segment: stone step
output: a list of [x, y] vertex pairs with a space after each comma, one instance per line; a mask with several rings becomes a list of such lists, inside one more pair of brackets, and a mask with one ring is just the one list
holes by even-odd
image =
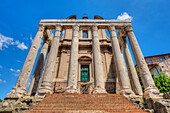
[[59, 113], [108, 113], [146, 113], [146, 112], [142, 110], [136, 105], [129, 101], [128, 99], [121, 95], [115, 94], [109, 94], [101, 95], [81, 94], [52, 94], [46, 96], [43, 101], [42, 101], [30, 109], [27, 113], [46, 113], [50, 112]]

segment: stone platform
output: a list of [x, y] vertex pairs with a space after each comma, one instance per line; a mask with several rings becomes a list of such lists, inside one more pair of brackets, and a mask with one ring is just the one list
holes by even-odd
[[141, 109], [136, 105], [131, 102], [125, 97], [121, 95], [115, 94], [93, 94], [95, 95], [89, 94], [50, 94], [52, 95], [47, 95], [44, 99], [44, 100], [34, 106], [28, 111], [25, 113], [146, 113], [145, 111]]

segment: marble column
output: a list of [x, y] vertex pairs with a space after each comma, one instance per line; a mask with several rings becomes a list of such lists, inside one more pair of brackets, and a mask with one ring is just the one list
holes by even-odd
[[127, 26], [125, 29], [126, 32], [128, 36], [129, 40], [133, 53], [135, 57], [136, 62], [139, 70], [140, 74], [145, 90], [144, 89], [144, 94], [145, 98], [147, 98], [154, 97], [159, 95], [159, 91], [156, 87], [153, 80], [147, 65], [144, 58], [141, 50], [135, 36], [133, 31], [132, 26]]
[[66, 93], [77, 93], [77, 75], [78, 69], [77, 71], [78, 67], [78, 51], [79, 45], [78, 47], [79, 43], [78, 45], [79, 37], [79, 26], [77, 25], [73, 25], [72, 39], [71, 46], [70, 58], [69, 63], [69, 69], [68, 73], [67, 86]]
[[100, 93], [106, 93], [104, 82], [103, 75], [104, 77], [103, 70], [103, 69], [101, 61], [101, 56], [100, 45], [98, 37], [98, 27], [97, 25], [93, 25], [92, 28], [92, 36], [93, 46], [92, 44], [93, 57], [94, 73], [95, 89], [94, 87], [93, 94]]
[[37, 90], [36, 96], [38, 96], [39, 89], [42, 83], [42, 81], [44, 74], [45, 69], [47, 64], [47, 60], [49, 55], [49, 53], [51, 46], [48, 46], [48, 50], [45, 62], [43, 69], [41, 78], [40, 78]]
[[121, 46], [123, 46], [123, 50], [127, 66], [128, 70], [129, 77], [131, 81], [133, 91], [134, 91], [136, 95], [141, 95], [142, 97], [143, 94], [141, 86], [139, 80], [138, 76], [136, 72], [136, 69], [135, 69], [133, 61], [129, 50], [127, 42], [126, 37], [122, 37], [123, 41], [123, 45]]
[[131, 97], [135, 96], [134, 92], [130, 89], [130, 84], [128, 76], [126, 73], [126, 71], [123, 61], [121, 53], [119, 44], [116, 34], [115, 27], [114, 25], [110, 25], [109, 28], [110, 35], [111, 39], [112, 47], [113, 57], [115, 58], [115, 62], [117, 66], [118, 76], [119, 83], [120, 87], [120, 94], [122, 94], [127, 97]]
[[27, 93], [28, 96], [34, 96], [36, 93], [38, 85], [42, 70], [44, 62], [48, 48], [49, 42], [49, 40], [46, 40], [43, 44], [39, 57], [34, 71], [30, 85]]
[[39, 96], [43, 96], [48, 93], [52, 93], [51, 85], [52, 85], [53, 76], [54, 68], [55, 66], [58, 53], [59, 44], [60, 36], [62, 28], [60, 25], [56, 25], [54, 38], [52, 39], [52, 43], [51, 47], [47, 61], [46, 67], [45, 68], [44, 75], [42, 81], [42, 83], [39, 89], [38, 94]]
[[10, 93], [6, 95], [6, 98], [19, 98], [26, 95], [26, 89], [30, 75], [35, 61], [39, 47], [40, 47], [41, 39], [42, 41], [43, 33], [45, 28], [41, 23], [38, 28], [38, 30], [33, 42], [28, 54], [24, 64], [21, 71], [15, 86], [11, 91]]
[[49, 54], [51, 46], [51, 40], [52, 40], [54, 36], [52, 32], [50, 31], [52, 30], [47, 29], [46, 32], [46, 34], [50, 41], [50, 44], [49, 44], [46, 58], [45, 63], [43, 68], [42, 75], [39, 81], [38, 88], [37, 87], [38, 90], [36, 94], [37, 97], [38, 93], [40, 87], [42, 83], [42, 78], [43, 80], [44, 73], [47, 63], [47, 61]]

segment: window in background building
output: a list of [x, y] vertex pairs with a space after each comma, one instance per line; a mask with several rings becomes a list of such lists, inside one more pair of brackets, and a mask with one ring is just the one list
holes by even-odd
[[165, 57], [160, 57], [160, 61], [164, 61], [165, 59]]
[[81, 38], [88, 38], [88, 30], [83, 30], [83, 37]]

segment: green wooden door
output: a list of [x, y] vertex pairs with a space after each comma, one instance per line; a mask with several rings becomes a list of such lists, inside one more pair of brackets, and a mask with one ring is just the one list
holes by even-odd
[[89, 65], [81, 65], [81, 81], [85, 81], [83, 82], [88, 81], [90, 80], [89, 71]]

